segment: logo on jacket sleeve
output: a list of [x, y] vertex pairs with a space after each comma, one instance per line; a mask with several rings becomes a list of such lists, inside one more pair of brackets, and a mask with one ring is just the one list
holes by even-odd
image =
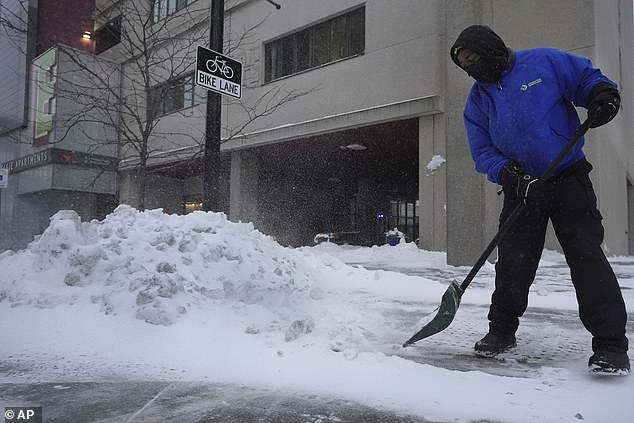
[[542, 79], [540, 78], [537, 79], [532, 81], [527, 84], [524, 84], [520, 86], [521, 91], [527, 91], [529, 87], [531, 87], [542, 82]]

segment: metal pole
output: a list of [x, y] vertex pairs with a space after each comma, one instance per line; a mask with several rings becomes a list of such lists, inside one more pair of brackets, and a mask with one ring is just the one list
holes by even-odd
[[[220, 187], [220, 163], [221, 119], [221, 94], [208, 90], [207, 96], [206, 119], [206, 130], [204, 150], [203, 177], [203, 207], [204, 211], [219, 211]], [[210, 32], [210, 48], [219, 53], [223, 53], [224, 8], [224, 0], [212, 0], [211, 7]]]

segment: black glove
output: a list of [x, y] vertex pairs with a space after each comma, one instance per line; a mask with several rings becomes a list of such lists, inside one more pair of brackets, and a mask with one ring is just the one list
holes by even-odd
[[506, 194], [512, 193], [517, 194], [517, 189], [518, 179], [523, 172], [520, 166], [516, 162], [510, 161], [502, 168], [499, 179], [502, 186], [503, 190]]
[[527, 206], [533, 206], [542, 205], [546, 203], [551, 184], [547, 183], [542, 183], [538, 178], [524, 172], [522, 168], [514, 162], [510, 160], [503, 168], [500, 175], [500, 180], [504, 192], [508, 195], [514, 195], [522, 199]]
[[611, 121], [616, 115], [620, 107], [620, 96], [617, 90], [612, 85], [602, 82], [595, 85], [590, 92], [589, 96], [588, 117], [594, 117], [594, 120], [590, 127], [595, 128], [603, 125]]

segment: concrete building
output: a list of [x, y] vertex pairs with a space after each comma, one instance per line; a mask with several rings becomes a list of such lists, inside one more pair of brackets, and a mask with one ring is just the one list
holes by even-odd
[[[105, 85], [93, 76], [99, 75], [118, 85], [118, 66], [93, 56], [94, 42], [82, 36], [92, 30], [94, 2], [79, 0], [60, 2], [49, 0], [30, 1], [22, 0], [3, 0], [0, 6], [4, 19], [0, 54], [3, 71], [0, 83], [2, 92], [9, 94], [0, 100], [0, 167], [8, 170], [6, 186], [0, 190], [0, 249], [23, 247], [48, 226], [49, 217], [61, 209], [75, 209], [84, 219], [103, 218], [115, 205], [117, 148], [115, 127], [101, 123], [104, 108], [119, 106], [103, 93]], [[101, 99], [100, 105], [94, 102], [95, 97]]]
[[[280, 0], [280, 10], [267, 0], [233, 0], [225, 2], [224, 53], [243, 63], [241, 99], [223, 97], [222, 190], [224, 201], [220, 208], [233, 220], [252, 221], [257, 228], [288, 245], [312, 244], [315, 233], [336, 231], [354, 243], [381, 243], [386, 230], [396, 226], [426, 249], [447, 251], [450, 264], [472, 264], [496, 232], [501, 198], [496, 195], [497, 188], [475, 173], [462, 120], [462, 111], [472, 80], [452, 64], [447, 51], [463, 27], [478, 23], [492, 26], [514, 50], [540, 46], [556, 47], [589, 58], [620, 85], [624, 101], [621, 113], [610, 125], [589, 132], [585, 150], [596, 169], [592, 174], [606, 226], [605, 250], [612, 255], [634, 253], [634, 236], [629, 229], [634, 224], [633, 151], [626, 142], [632, 138], [632, 70], [633, 14], [631, 1], [536, 0], [529, 2], [493, 0], [400, 0], [396, 3], [376, 0]], [[198, 208], [201, 201], [206, 92], [194, 84], [196, 45], [208, 46], [210, 0], [158, 0], [151, 2], [97, 0], [96, 31], [101, 29], [106, 48], [95, 49], [100, 59], [120, 66], [121, 129], [118, 134], [120, 167], [119, 201], [150, 208], [161, 207], [167, 212], [182, 213]], [[117, 30], [123, 38], [110, 46], [107, 42]], [[556, 240], [551, 236], [547, 246], [556, 248]]]

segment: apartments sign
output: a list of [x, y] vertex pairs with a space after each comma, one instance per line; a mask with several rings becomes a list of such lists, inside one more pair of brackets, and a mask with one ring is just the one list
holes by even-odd
[[86, 168], [97, 168], [107, 170], [115, 170], [117, 165], [117, 159], [112, 157], [60, 149], [52, 148], [31, 154], [0, 164], [0, 171], [4, 168], [7, 172], [14, 173], [49, 164], [73, 165]]
[[20, 171], [25, 170], [36, 167], [51, 163], [52, 161], [51, 149], [48, 149], [21, 157], [20, 158], [3, 163], [0, 166], [7, 169], [9, 172], [14, 173]]

